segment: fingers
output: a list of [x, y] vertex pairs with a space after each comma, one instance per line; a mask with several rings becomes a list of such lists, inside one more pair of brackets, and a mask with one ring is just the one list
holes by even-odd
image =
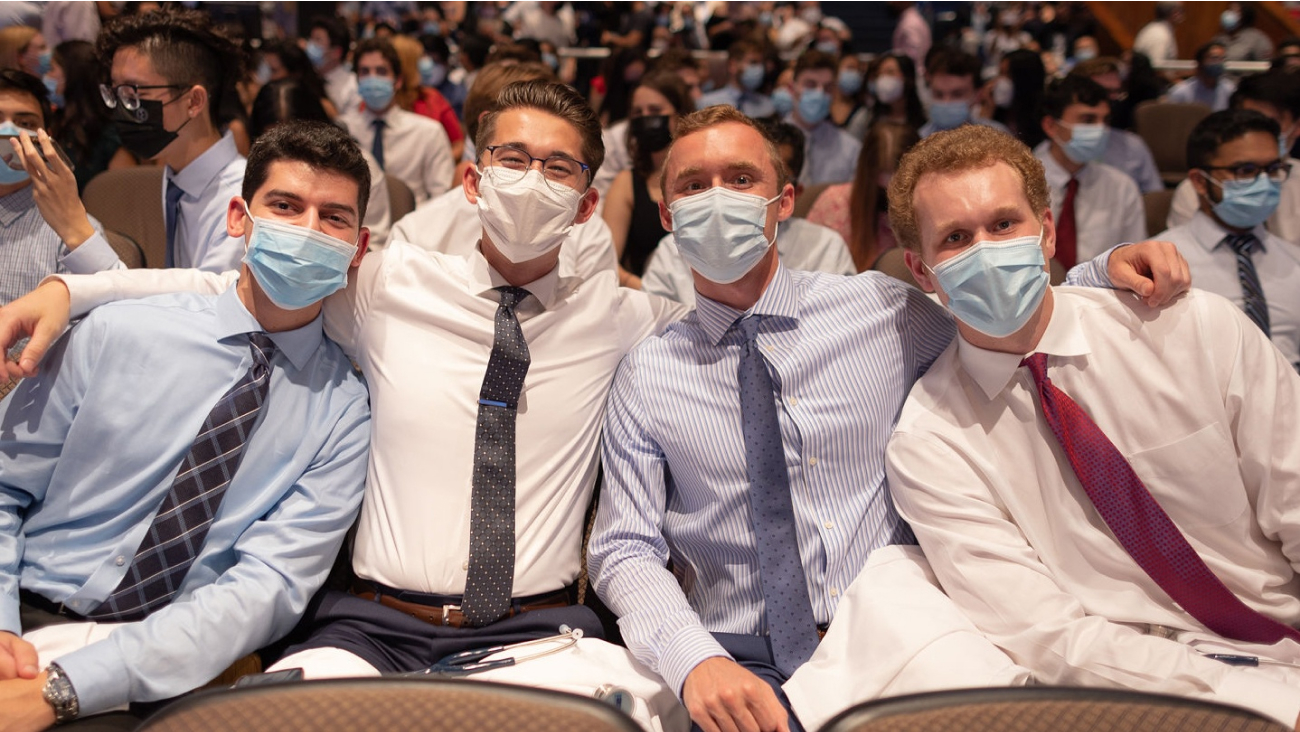
[[33, 679], [39, 675], [38, 656], [35, 648], [30, 643], [11, 633], [0, 633], [0, 680], [7, 680], [16, 678]]
[[18, 146], [18, 153], [23, 166], [34, 180], [44, 180], [49, 171], [45, 163], [37, 151], [31, 135], [21, 134], [10, 140]]
[[1157, 307], [1168, 303], [1187, 290], [1190, 286], [1190, 272], [1184, 259], [1173, 244], [1168, 242], [1149, 242], [1152, 246], [1146, 259], [1148, 272], [1153, 284], [1146, 298], [1147, 305]]

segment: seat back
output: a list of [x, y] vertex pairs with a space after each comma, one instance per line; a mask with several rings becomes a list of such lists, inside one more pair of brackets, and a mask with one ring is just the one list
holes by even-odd
[[1175, 185], [1185, 177], [1188, 169], [1186, 157], [1186, 145], [1192, 129], [1212, 111], [1209, 107], [1199, 104], [1193, 104], [1151, 101], [1139, 104], [1135, 110], [1135, 131], [1146, 143], [1150, 149], [1162, 178], [1167, 185]]
[[89, 214], [99, 220], [105, 228], [125, 235], [134, 241], [143, 252], [144, 267], [161, 268], [165, 266], [166, 232], [162, 212], [162, 168], [157, 166], [142, 166], [106, 171], [94, 177], [87, 185], [83, 193], [83, 201]]
[[385, 175], [388, 194], [390, 201], [391, 221], [395, 223], [414, 210], [416, 204], [414, 194], [410, 188], [403, 182], [391, 175]]
[[1167, 189], [1143, 194], [1143, 201], [1147, 232], [1148, 236], [1153, 237], [1167, 229], [1167, 221], [1175, 190]]
[[904, 259], [904, 249], [900, 247], [893, 247], [882, 252], [872, 265], [872, 269], [889, 275], [920, 289]]
[[383, 730], [387, 732], [465, 732], [475, 730], [528, 730], [532, 732], [638, 732], [639, 726], [614, 707], [591, 698], [554, 691], [503, 684], [465, 680], [392, 678], [366, 678], [295, 682], [198, 693], [170, 705], [143, 723], [139, 732], [207, 732], [211, 730], [240, 730], [244, 732], [325, 732], [359, 730]]
[[1248, 710], [1189, 698], [1117, 690], [1044, 686], [955, 690], [925, 693], [875, 700], [850, 709], [828, 722], [820, 732], [966, 732], [970, 730], [1016, 730], [1020, 732], [1188, 732], [1284, 732], [1287, 728]]
[[138, 243], [130, 237], [124, 234], [106, 229], [104, 235], [109, 244], [119, 258], [127, 267], [132, 269], [144, 267], [144, 254]]

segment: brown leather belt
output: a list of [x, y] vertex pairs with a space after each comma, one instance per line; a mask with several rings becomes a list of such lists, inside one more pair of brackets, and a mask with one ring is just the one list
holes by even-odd
[[[432, 625], [460, 628], [468, 626], [458, 597], [425, 595], [429, 600], [448, 600], [452, 602], [418, 602], [400, 599], [395, 596], [396, 591], [388, 592], [388, 588], [378, 587], [373, 583], [358, 580], [352, 587], [352, 594], [362, 599], [369, 600], [399, 611]], [[529, 611], [566, 607], [574, 604], [568, 587], [554, 592], [514, 599], [509, 610], [501, 620]], [[405, 596], [416, 595], [421, 593], [401, 592]]]

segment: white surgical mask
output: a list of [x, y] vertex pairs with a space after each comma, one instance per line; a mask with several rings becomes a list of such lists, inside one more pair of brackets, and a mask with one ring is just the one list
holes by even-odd
[[721, 187], [714, 187], [705, 192], [677, 199], [669, 207], [673, 224], [673, 235], [679, 250], [690, 266], [703, 277], [718, 284], [729, 284], [740, 279], [761, 260], [773, 242], [768, 240], [765, 233], [767, 206], [780, 199], [780, 195], [767, 199]]
[[535, 169], [516, 170], [499, 166], [491, 166], [480, 170], [477, 205], [480, 220], [492, 243], [499, 252], [513, 263], [520, 263], [543, 256], [560, 245], [570, 232], [583, 195], [575, 189], [547, 182], [541, 172]]

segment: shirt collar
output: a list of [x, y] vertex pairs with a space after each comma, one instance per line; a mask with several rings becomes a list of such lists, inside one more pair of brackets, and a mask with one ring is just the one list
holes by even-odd
[[[987, 350], [971, 344], [959, 336], [958, 341], [958, 358], [963, 368], [979, 386], [988, 399], [993, 399], [1005, 389], [1026, 354], [1014, 354]], [[1084, 356], [1091, 352], [1084, 330], [1079, 324], [1079, 314], [1075, 300], [1071, 298], [1053, 297], [1053, 311], [1048, 325], [1033, 352], [1065, 357]]]
[[209, 148], [182, 170], [178, 172], [166, 166], [166, 175], [170, 184], [178, 187], [189, 197], [198, 197], [221, 171], [239, 156], [232, 133], [226, 132], [218, 142]]
[[[305, 367], [323, 340], [323, 317], [319, 313], [311, 322], [297, 329], [266, 334], [286, 357], [296, 371]], [[264, 332], [263, 327], [247, 309], [239, 298], [236, 283], [218, 297], [215, 308], [217, 321], [216, 332], [218, 341], [252, 332]]]
[[741, 311], [713, 300], [697, 292], [696, 314], [701, 328], [714, 346], [718, 345], [734, 324], [745, 315], [753, 314], [799, 321], [798, 295], [795, 284], [784, 266], [778, 264], [777, 272], [757, 302], [748, 311]]
[[[495, 288], [511, 285], [506, 279], [488, 263], [477, 246], [476, 253], [470, 257], [471, 268], [469, 272], [470, 290], [479, 297], [488, 297], [498, 300]], [[544, 310], [554, 309], [560, 294], [560, 268], [558, 264], [541, 277], [522, 286], [538, 301]]]
[[[1198, 209], [1188, 225], [1190, 231], [1196, 243], [1207, 251], [1212, 251], [1221, 247], [1226, 247], [1225, 240], [1231, 233], [1222, 226], [1212, 217]], [[1262, 223], [1250, 230], [1259, 241], [1260, 251], [1267, 251], [1267, 232]]]
[[31, 185], [27, 185], [0, 198], [0, 226], [8, 227], [35, 205]]
[[1073, 175], [1060, 164], [1050, 152], [1051, 141], [1044, 141], [1047, 148], [1042, 155], [1038, 156], [1044, 167], [1045, 178], [1051, 188], [1064, 188], [1072, 177], [1076, 178], [1082, 183], [1094, 167], [1086, 163], [1078, 172]]

